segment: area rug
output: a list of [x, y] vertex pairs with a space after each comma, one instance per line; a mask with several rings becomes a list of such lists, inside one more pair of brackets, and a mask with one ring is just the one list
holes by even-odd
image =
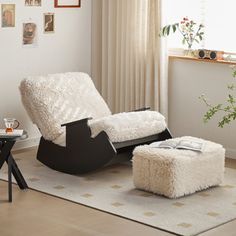
[[[132, 180], [132, 166], [127, 164], [113, 166], [88, 174], [81, 176], [73, 176], [57, 172], [46, 167], [35, 159], [35, 154], [26, 157], [22, 154], [15, 155], [17, 163], [23, 174], [30, 188], [68, 200], [94, 208], [132, 220], [179, 235], [189, 236], [198, 234], [232, 220], [236, 218], [236, 170], [227, 168], [225, 172], [225, 181], [220, 187], [216, 187], [188, 196], [173, 200], [135, 189]], [[7, 176], [6, 165], [0, 174], [0, 178], [6, 180]]]

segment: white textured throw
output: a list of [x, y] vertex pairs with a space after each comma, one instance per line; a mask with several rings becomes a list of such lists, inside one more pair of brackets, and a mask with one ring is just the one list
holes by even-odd
[[204, 142], [203, 152], [199, 152], [187, 150], [174, 149], [154, 148], [147, 145], [136, 147], [133, 153], [133, 171], [134, 185], [138, 188], [166, 196], [170, 198], [174, 198], [193, 193], [197, 191], [205, 189], [209, 187], [218, 185], [223, 181], [224, 171], [225, 149], [219, 144], [193, 137], [184, 137], [180, 138], [176, 138], [176, 140], [186, 139], [198, 142]]

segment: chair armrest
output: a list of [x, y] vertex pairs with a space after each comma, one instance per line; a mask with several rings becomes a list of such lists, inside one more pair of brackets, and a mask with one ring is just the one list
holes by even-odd
[[89, 119], [90, 120], [93, 118], [89, 117], [87, 118], [86, 118], [79, 120], [67, 123], [61, 125], [62, 127], [65, 126], [67, 127], [82, 123], [87, 123]]
[[150, 107], [144, 107], [142, 108], [141, 108], [133, 110], [134, 112], [143, 111], [150, 110]]
[[67, 147], [71, 148], [77, 146], [79, 142], [81, 145], [85, 145], [85, 142], [89, 142], [88, 141], [91, 137], [91, 131], [89, 126], [88, 125], [88, 120], [89, 120], [93, 119], [89, 117], [83, 119], [71, 122], [64, 124], [60, 125], [63, 127], [64, 125], [66, 128], [66, 147]]

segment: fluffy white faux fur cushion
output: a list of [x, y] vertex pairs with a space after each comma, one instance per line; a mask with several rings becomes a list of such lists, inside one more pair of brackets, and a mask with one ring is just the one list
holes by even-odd
[[54, 74], [43, 76], [37, 76], [29, 77], [23, 80], [20, 85], [20, 90], [23, 104], [33, 122], [37, 125], [41, 133], [45, 139], [53, 141], [65, 132], [65, 129], [60, 126], [62, 124], [81, 119], [91, 117], [95, 119], [98, 118], [110, 115], [111, 113], [108, 107], [103, 99], [96, 89], [90, 77], [86, 73], [73, 72], [68, 73]]
[[93, 138], [102, 131], [106, 132], [112, 142], [121, 142], [145, 137], [159, 133], [166, 129], [165, 117], [158, 112], [154, 111], [139, 111], [141, 112], [136, 112], [120, 113], [93, 120], [89, 123], [92, 133]]
[[186, 139], [204, 143], [204, 147], [203, 152], [199, 152], [187, 150], [175, 149], [154, 148], [147, 145], [136, 147], [133, 153], [133, 176], [134, 184], [137, 188], [145, 190], [172, 198], [176, 198], [185, 195], [193, 193], [197, 191], [205, 189], [211, 186], [219, 185], [223, 181], [224, 171], [225, 149], [219, 144], [193, 137], [182, 137], [180, 138], [176, 138], [176, 140]]
[[[109, 137], [111, 142], [121, 142], [141, 138], [156, 134], [161, 132], [166, 129], [165, 117], [158, 112], [154, 111], [139, 111], [141, 112], [136, 112], [120, 113], [112, 115], [97, 119], [89, 120], [89, 124], [92, 133], [92, 137], [94, 137], [100, 133], [101, 131], [105, 131]], [[61, 146], [65, 146], [65, 132], [53, 142]]]

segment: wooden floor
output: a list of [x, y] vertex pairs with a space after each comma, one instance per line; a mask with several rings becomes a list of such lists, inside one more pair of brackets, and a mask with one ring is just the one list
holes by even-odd
[[[105, 213], [64, 200], [44, 194], [32, 190], [20, 191], [17, 186], [13, 186], [13, 203], [7, 203], [7, 183], [0, 180], [0, 236], [83, 236], [127, 236], [132, 235], [139, 236], [170, 236], [171, 234], [128, 220]], [[200, 236], [236, 236], [236, 220], [204, 233]], [[227, 160], [225, 166], [236, 169], [236, 160]], [[24, 154], [27, 155], [27, 150]]]

